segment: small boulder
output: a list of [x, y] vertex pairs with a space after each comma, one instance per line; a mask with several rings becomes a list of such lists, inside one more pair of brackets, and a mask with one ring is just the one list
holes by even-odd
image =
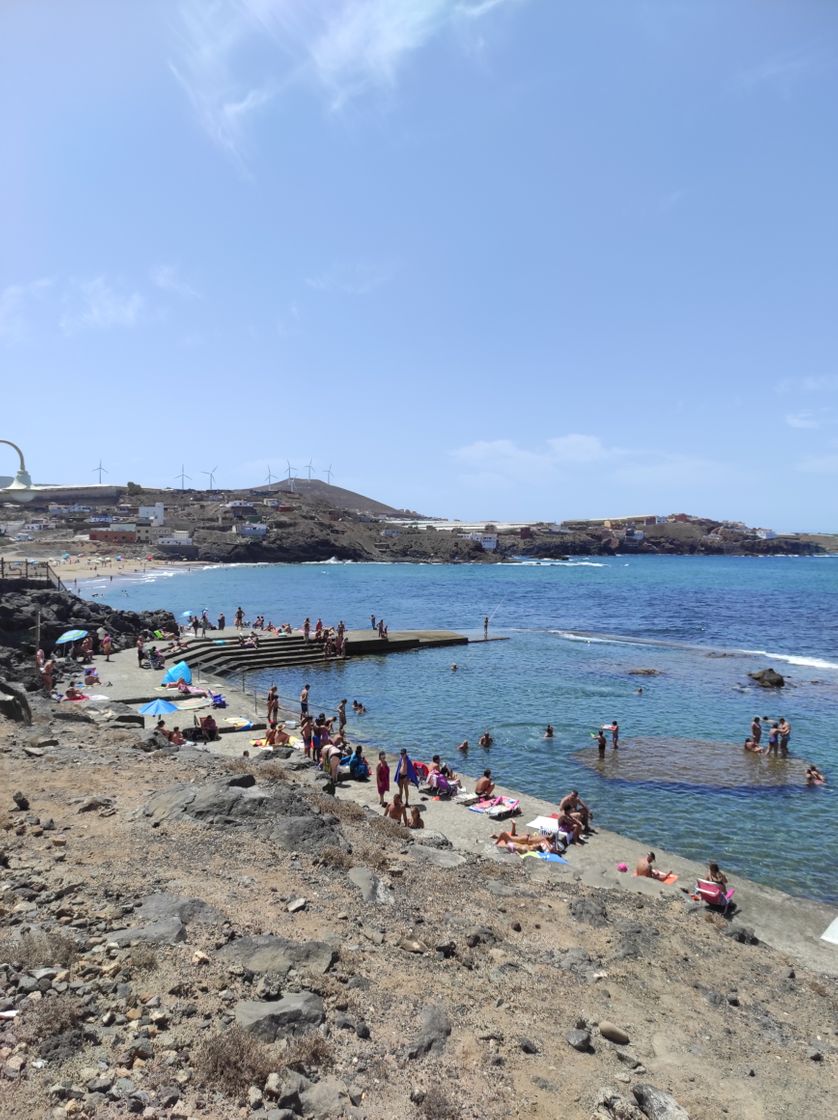
[[599, 1031], [602, 1037], [618, 1045], [627, 1045], [630, 1040], [628, 1033], [621, 1028], [607, 1020], [604, 1020], [599, 1023]]
[[435, 1005], [429, 1005], [423, 1011], [420, 1018], [419, 1031], [413, 1041], [408, 1047], [407, 1054], [410, 1059], [415, 1059], [423, 1057], [429, 1053], [438, 1054], [442, 1052], [451, 1033], [451, 1025], [448, 1015], [442, 1007]]
[[633, 1094], [643, 1114], [650, 1120], [689, 1120], [688, 1114], [671, 1095], [648, 1084], [639, 1084], [632, 1087]]
[[571, 1047], [580, 1052], [587, 1053], [592, 1052], [591, 1039], [590, 1032], [586, 1030], [574, 1029], [566, 1033], [566, 1041]]
[[785, 678], [771, 667], [754, 672], [748, 673], [749, 678], [761, 687], [769, 689], [776, 688], [781, 688], [785, 686]]
[[279, 1035], [302, 1033], [321, 1024], [325, 1017], [323, 1002], [320, 996], [308, 991], [289, 993], [277, 1001], [243, 1001], [237, 1004], [234, 1012], [236, 1021], [244, 1030], [263, 1041], [274, 1042]]

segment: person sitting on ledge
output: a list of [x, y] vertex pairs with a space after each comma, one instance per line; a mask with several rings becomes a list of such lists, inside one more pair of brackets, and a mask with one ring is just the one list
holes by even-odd
[[287, 745], [290, 741], [290, 735], [277, 725], [276, 721], [271, 721], [268, 732], [265, 738], [265, 746]]
[[395, 822], [402, 824], [407, 825], [407, 814], [400, 794], [395, 793], [391, 803], [385, 803], [384, 808], [384, 815]]
[[753, 738], [749, 737], [744, 741], [743, 750], [750, 753], [762, 754], [763, 752], [756, 741]]
[[[365, 781], [369, 779], [369, 765], [366, 759], [363, 755], [363, 748], [361, 744], [357, 744], [349, 760], [349, 767], [350, 777], [358, 781]], [[340, 739], [344, 738], [341, 734]]]
[[417, 805], [410, 808], [410, 818], [407, 823], [408, 828], [413, 829], [424, 829], [425, 825], [421, 815], [421, 810]]
[[560, 813], [566, 813], [581, 824], [583, 830], [586, 834], [590, 832], [590, 823], [591, 813], [587, 805], [583, 802], [579, 796], [578, 791], [574, 789], [561, 800], [559, 807]]
[[212, 715], [208, 715], [200, 719], [200, 725], [201, 735], [205, 743], [219, 740], [217, 723]]
[[91, 666], [84, 670], [84, 685], [88, 687], [95, 684], [102, 684], [101, 680], [95, 667]]
[[482, 777], [477, 782], [475, 788], [475, 793], [480, 797], [484, 799], [488, 799], [492, 797], [495, 789], [495, 784], [492, 782], [491, 769], [485, 769]]
[[575, 816], [560, 808], [557, 819], [558, 829], [558, 833], [564, 840], [566, 844], [579, 843], [583, 843], [582, 837], [583, 827], [579, 819]]
[[179, 727], [175, 726], [168, 737], [170, 742], [174, 745], [178, 746], [182, 745], [186, 742], [185, 738], [181, 732]]
[[644, 856], [638, 859], [635, 870], [635, 876], [651, 878], [659, 881], [663, 881], [672, 873], [671, 870], [665, 873], [661, 871], [653, 866], [656, 857], [654, 852], [650, 851]]

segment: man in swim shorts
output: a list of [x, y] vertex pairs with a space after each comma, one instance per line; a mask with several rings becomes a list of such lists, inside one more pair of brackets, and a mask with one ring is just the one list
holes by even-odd
[[672, 872], [664, 873], [653, 866], [656, 857], [654, 852], [650, 851], [647, 855], [638, 859], [635, 870], [635, 875], [639, 877], [646, 877], [661, 881], [666, 879]]
[[791, 733], [791, 726], [784, 716], [780, 716], [779, 726], [778, 724], [780, 753], [784, 757], [788, 755], [788, 746]]
[[762, 728], [761, 721], [759, 716], [754, 716], [751, 726], [751, 738], [756, 745], [759, 746], [762, 733]]

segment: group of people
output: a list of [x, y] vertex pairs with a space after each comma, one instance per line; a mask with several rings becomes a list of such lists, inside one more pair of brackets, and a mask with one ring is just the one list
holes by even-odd
[[[754, 716], [750, 729], [750, 734], [745, 740], [743, 747], [745, 751], [752, 753], [788, 757], [789, 752], [788, 747], [791, 734], [791, 725], [784, 716], [780, 716], [778, 720], [772, 721], [765, 717]], [[764, 724], [769, 726], [766, 747], [760, 747]]]

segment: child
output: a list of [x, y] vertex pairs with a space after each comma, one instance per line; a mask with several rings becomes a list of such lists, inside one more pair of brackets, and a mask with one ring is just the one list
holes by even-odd
[[377, 788], [379, 795], [380, 805], [385, 805], [385, 794], [388, 792], [390, 783], [390, 771], [385, 752], [380, 752], [376, 772]]

